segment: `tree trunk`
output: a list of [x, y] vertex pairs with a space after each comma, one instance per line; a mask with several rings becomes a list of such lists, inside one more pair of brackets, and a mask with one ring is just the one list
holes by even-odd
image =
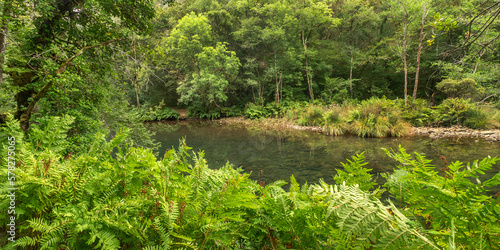
[[0, 35], [0, 87], [2, 86], [3, 82], [3, 75], [5, 60], [6, 39], [8, 32], [8, 24], [10, 20], [10, 13], [12, 5], [12, 1], [5, 1], [4, 3], [4, 7], [2, 13], [3, 15], [1, 20]]
[[283, 88], [282, 73], [282, 67], [280, 67], [280, 75], [279, 79], [280, 85], [280, 98], [282, 101], [283, 97], [282, 95], [283, 93]]
[[21, 73], [15, 72], [11, 72], [10, 75], [12, 78], [14, 86], [19, 87], [21, 90], [16, 94], [15, 99], [17, 106], [16, 113], [14, 114], [14, 118], [20, 120], [21, 129], [26, 132], [29, 126], [29, 121], [31, 113], [27, 116], [22, 114], [26, 113], [26, 107], [28, 107], [30, 103], [30, 99], [35, 93], [33, 89], [25, 87], [29, 84], [32, 83], [34, 78], [36, 74], [34, 71], [30, 71]]
[[424, 3], [422, 16], [421, 23], [421, 28], [420, 32], [418, 48], [417, 53], [417, 59], [416, 70], [415, 83], [413, 93], [413, 100], [415, 100], [417, 96], [418, 83], [419, 79], [419, 70], [421, 54], [422, 46], [423, 35], [425, 19], [427, 15], [426, 8], [427, 3]]
[[407, 37], [407, 27], [408, 25], [406, 21], [405, 22], [404, 26], [403, 39], [403, 48], [402, 57], [404, 68], [404, 96], [405, 108], [407, 105], [407, 94], [408, 76], [407, 62], [406, 55]]
[[252, 89], [253, 101], [255, 105], [257, 104], [256, 101], [254, 89], [254, 86], [251, 86]]
[[351, 44], [350, 57], [351, 55], [350, 62], [350, 75], [349, 80], [350, 88], [351, 100], [353, 97], [352, 83], [353, 77], [353, 49]]
[[314, 96], [313, 91], [310, 80], [308, 69], [308, 65], [307, 48], [307, 39], [305, 38], [304, 29], [302, 26], [302, 41], [304, 49], [305, 63], [305, 68], [307, 81], [309, 93], [311, 99], [314, 100]]
[[278, 104], [280, 100], [279, 95], [279, 83], [277, 75], [277, 66], [276, 51], [274, 51], [274, 60], [275, 68], [274, 66], [275, 78], [276, 88], [275, 99], [275, 103]]
[[134, 81], [136, 97], [137, 107], [139, 110], [140, 106], [139, 95], [138, 91], [139, 91], [138, 77], [137, 60], [136, 47], [135, 38], [135, 34], [132, 34], [132, 45], [134, 56]]
[[261, 106], [263, 106], [264, 100], [263, 102], [263, 97], [264, 83], [260, 81], [260, 72], [261, 71], [257, 70], [258, 82], [259, 87], [258, 91], [258, 95], [260, 102]]

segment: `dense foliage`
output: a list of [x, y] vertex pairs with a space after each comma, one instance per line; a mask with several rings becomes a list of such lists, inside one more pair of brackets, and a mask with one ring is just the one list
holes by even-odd
[[[295, 116], [299, 125], [325, 126], [332, 135], [349, 133], [365, 136], [404, 136], [406, 124], [439, 126], [457, 124], [478, 128], [497, 126], [495, 111], [499, 104], [498, 37], [498, 14], [500, 4], [492, 1], [463, 1], [458, 3], [428, 0], [416, 3], [404, 0], [362, 1], [298, 1], [292, 0], [256, 2], [252, 0], [122, 1], [97, 0], [93, 1], [33, 1], [29, 3], [0, 0], [0, 102], [0, 123], [4, 123], [8, 112], [20, 120], [24, 132], [31, 124], [46, 125], [49, 116], [70, 115], [75, 118], [68, 139], [73, 145], [90, 144], [89, 136], [96, 133], [115, 134], [124, 122], [131, 124], [133, 138], [143, 146], [152, 146], [139, 122], [180, 118], [172, 108], [186, 109], [189, 117], [214, 118], [244, 114], [250, 118]], [[368, 104], [366, 99], [385, 97], [391, 100], [400, 99], [395, 105]], [[306, 107], [302, 115], [289, 113], [303, 105], [295, 102], [309, 102], [321, 107]], [[487, 114], [473, 104], [494, 108]], [[69, 152], [78, 152], [78, 146], [74, 146]], [[454, 115], [450, 109], [460, 106]], [[340, 110], [330, 105], [344, 107]]]
[[[168, 150], [160, 161], [153, 151], [157, 146], [143, 122], [180, 118], [179, 110], [187, 109], [187, 116], [205, 118], [244, 115], [250, 118], [275, 117], [286, 119], [299, 125], [318, 126], [333, 135], [351, 134], [370, 137], [403, 136], [410, 126], [449, 126], [457, 124], [479, 129], [500, 127], [499, 27], [500, 3], [490, 0], [438, 1], [380, 0], [279, 0], [190, 0], [176, 1], [136, 0], [0, 0], [0, 80], [1, 178], [0, 209], [5, 210], [9, 205], [7, 195], [10, 161], [7, 153], [15, 154], [15, 178], [18, 188], [16, 217], [19, 240], [7, 246], [29, 249], [69, 248], [138, 249], [199, 248], [214, 249], [343, 249], [354, 248], [399, 249], [403, 246], [434, 248], [496, 249], [499, 244], [499, 204], [488, 192], [499, 185], [499, 174], [480, 182], [478, 178], [499, 159], [490, 158], [467, 165], [452, 162], [440, 176], [423, 156], [413, 158], [402, 149], [388, 154], [402, 163], [402, 167], [387, 176], [386, 188], [392, 197], [391, 201], [379, 200], [385, 189], [376, 186], [363, 163], [363, 154], [354, 156], [334, 178], [336, 185], [321, 183], [299, 185], [291, 176], [289, 192], [283, 189], [284, 181], [260, 186], [240, 170], [227, 165], [219, 169], [209, 169], [201, 153], [192, 153], [183, 142], [177, 150]], [[6, 225], [10, 218], [4, 212], [0, 217], [0, 246], [7, 245]], [[15, 136], [15, 150], [9, 150], [10, 144]]]
[[360, 102], [353, 101], [340, 104], [333, 104], [327, 105], [317, 101], [313, 103], [299, 102], [289, 102], [282, 105], [273, 105], [260, 106], [251, 104], [247, 106], [244, 113], [247, 118], [254, 119], [273, 117], [283, 118], [294, 122], [299, 125], [312, 126], [321, 126], [325, 132], [334, 135], [352, 134], [364, 137], [370, 137], [403, 136], [408, 134], [410, 125], [417, 127], [424, 126], [445, 126], [460, 125], [476, 129], [483, 129], [500, 128], [500, 110], [478, 106], [469, 99], [452, 98], [444, 100], [441, 104], [431, 107], [424, 99], [410, 100], [406, 107], [401, 99], [392, 100], [374, 97]]
[[[323, 183], [299, 185], [291, 176], [289, 191], [283, 190], [284, 180], [262, 186], [249, 179], [249, 175], [227, 164], [219, 169], [209, 169], [202, 153], [191, 153], [185, 143], [181, 141], [179, 148], [168, 150], [160, 161], [148, 149], [129, 147], [126, 142], [128, 131], [123, 131], [107, 143], [102, 135], [96, 135], [94, 143], [89, 150], [78, 156], [66, 156], [62, 154], [67, 146], [65, 136], [73, 117], [52, 118], [47, 128], [36, 128], [25, 139], [18, 123], [9, 119], [2, 133], [16, 137], [16, 180], [17, 184], [16, 209], [18, 236], [17, 241], [8, 245], [31, 249], [59, 248], [82, 249], [92, 248], [109, 249], [286, 249], [349, 249], [355, 247], [379, 249], [399, 249], [410, 246], [428, 249], [452, 248], [498, 249], [500, 228], [500, 205], [487, 191], [500, 186], [500, 173], [484, 180], [483, 176], [500, 158], [488, 158], [465, 165], [459, 162], [450, 163], [440, 175], [424, 156], [417, 154], [413, 157], [400, 147], [398, 154], [387, 150], [387, 154], [402, 164], [394, 173], [387, 173], [385, 186], [393, 199], [385, 201], [378, 199], [385, 189], [377, 188], [365, 165], [363, 154], [354, 156], [335, 177], [335, 186]], [[9, 206], [7, 182], [2, 182], [0, 207], [4, 210]], [[2, 231], [0, 245], [7, 245], [6, 228], [9, 219], [3, 214], [0, 218]], [[2, 163], [6, 160], [7, 144], [2, 141]], [[0, 178], [7, 178], [7, 168], [1, 168]]]

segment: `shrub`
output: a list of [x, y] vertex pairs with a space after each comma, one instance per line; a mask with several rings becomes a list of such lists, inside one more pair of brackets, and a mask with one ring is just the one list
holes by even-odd
[[265, 117], [269, 117], [278, 118], [282, 116], [283, 111], [283, 107], [279, 104], [271, 103], [267, 103], [264, 108], [265, 112]]
[[157, 106], [148, 108], [143, 108], [136, 111], [140, 121], [157, 121], [169, 119], [177, 119], [181, 116], [180, 115], [178, 111], [168, 107], [164, 107], [164, 101], [162, 100]]
[[277, 118], [282, 116], [283, 110], [283, 106], [272, 103], [269, 103], [264, 106], [254, 105], [256, 104], [250, 103], [246, 106], [244, 113], [247, 118], [254, 119], [264, 118], [269, 117], [273, 117]]
[[300, 107], [296, 107], [294, 108], [290, 108], [286, 109], [285, 114], [285, 118], [290, 121], [297, 122], [301, 115], [304, 111], [302, 110], [305, 109]]
[[478, 107], [471, 107], [467, 112], [465, 120], [463, 124], [464, 126], [475, 129], [484, 129], [488, 127], [489, 121], [488, 117], [485, 111]]
[[372, 98], [364, 101], [350, 112], [348, 121], [350, 124], [350, 129], [352, 133], [362, 137], [375, 137], [398, 136], [402, 136], [408, 133], [408, 129], [409, 125], [401, 119], [401, 111], [395, 106], [394, 101], [385, 99]]
[[[185, 143], [181, 142], [177, 150], [168, 150], [161, 161], [156, 159], [150, 149], [127, 147], [127, 129], [107, 142], [102, 135], [97, 135], [89, 150], [77, 156], [63, 156], [64, 136], [71, 118], [55, 118], [50, 121], [51, 128], [30, 134], [27, 141], [17, 122], [10, 117], [0, 131], [8, 136], [0, 136], [0, 154], [6, 162], [9, 145], [15, 145], [17, 165], [2, 164], [0, 178], [7, 179], [15, 165], [16, 189], [16, 242], [8, 242], [7, 237], [0, 238], [0, 247], [7, 249], [54, 249], [63, 246], [69, 249], [235, 249], [450, 249], [492, 249], [500, 244], [499, 232], [500, 206], [487, 191], [500, 185], [500, 173], [482, 182], [477, 180], [500, 159], [491, 157], [465, 165], [459, 162], [451, 163], [445, 170], [445, 175], [441, 176], [424, 156], [417, 154], [413, 157], [400, 148], [400, 153], [386, 152], [402, 164], [392, 173], [386, 173], [388, 191], [399, 204], [398, 208], [389, 200], [384, 203], [378, 198], [379, 192], [365, 166], [363, 154], [354, 156], [334, 178], [338, 185], [329, 185], [321, 180], [316, 184], [300, 186], [291, 175], [289, 192], [283, 189], [284, 181], [277, 181], [268, 185], [260, 185], [249, 179], [249, 175], [227, 164], [219, 169], [209, 169], [203, 153], [191, 153]], [[10, 204], [8, 182], [2, 182], [0, 192], [0, 209], [6, 211]], [[5, 234], [10, 219], [5, 213], [0, 218], [0, 228]], [[15, 143], [9, 143], [7, 137], [16, 137]]]
[[256, 119], [260, 118], [265, 117], [265, 111], [263, 107], [258, 105], [256, 105], [253, 103], [248, 103], [244, 111], [244, 115], [248, 118], [252, 119]]
[[310, 105], [305, 108], [298, 121], [298, 125], [320, 126], [324, 123], [323, 112], [324, 112], [322, 107], [314, 105]]
[[454, 99], [447, 99], [442, 102], [436, 109], [438, 113], [436, 123], [449, 126], [454, 125], [462, 125], [465, 120], [466, 120], [469, 110], [473, 105], [469, 99], [452, 98]]
[[466, 78], [461, 80], [446, 79], [442, 81], [437, 84], [437, 89], [445, 94], [450, 98], [472, 98], [477, 95], [477, 84], [474, 79]]
[[396, 104], [402, 111], [401, 115], [402, 119], [408, 122], [412, 125], [418, 127], [425, 126], [432, 123], [435, 120], [436, 114], [430, 107], [426, 100], [422, 99], [418, 99], [414, 100], [410, 97], [408, 101], [408, 104], [405, 108], [404, 101], [400, 99], [396, 100]]
[[337, 106], [334, 106], [328, 110], [324, 115], [324, 124], [323, 129], [329, 134], [335, 135], [335, 136], [344, 134], [348, 131], [348, 127], [347, 120], [345, 116], [345, 112], [342, 108]]
[[233, 106], [229, 107], [224, 107], [222, 108], [222, 112], [225, 117], [241, 116], [245, 113], [243, 113], [241, 108], [237, 106]]
[[484, 110], [489, 118], [489, 124], [494, 128], [500, 128], [500, 110], [495, 108], [489, 108], [485, 107]]
[[178, 111], [168, 107], [165, 107], [157, 111], [157, 113], [155, 117], [155, 120], [175, 119], [177, 119], [181, 116], [180, 115]]
[[440, 175], [436, 169], [426, 157], [417, 153], [413, 156], [409, 154], [400, 146], [398, 153], [386, 150], [387, 155], [401, 163], [392, 174], [383, 174], [387, 181], [386, 186], [394, 199], [398, 202], [400, 207], [405, 207], [405, 211], [415, 215], [431, 234], [432, 240], [443, 249], [447, 248], [466, 249], [497, 249], [500, 242], [498, 235], [500, 228], [498, 224], [500, 217], [498, 213], [500, 206], [493, 196], [486, 194], [487, 190], [500, 185], [500, 173], [484, 181], [479, 180], [487, 171], [491, 171], [493, 165], [500, 160], [495, 157], [489, 157], [482, 160], [466, 164], [457, 161], [451, 163], [443, 169], [445, 175]]
[[216, 119], [221, 117], [221, 112], [222, 111], [217, 108], [206, 108], [199, 105], [192, 105], [194, 106], [189, 106], [186, 113], [186, 116], [191, 117], [203, 119]]
[[343, 166], [345, 171], [339, 170], [341, 169], [336, 169], [337, 173], [334, 177], [335, 183], [339, 184], [346, 183], [354, 183], [358, 184], [360, 189], [364, 191], [370, 191], [373, 187], [377, 185], [377, 183], [372, 181], [373, 176], [369, 173], [372, 169], [362, 167], [369, 163], [365, 162], [364, 152], [363, 152], [352, 157], [353, 161], [347, 159], [348, 163], [341, 162], [342, 166]]

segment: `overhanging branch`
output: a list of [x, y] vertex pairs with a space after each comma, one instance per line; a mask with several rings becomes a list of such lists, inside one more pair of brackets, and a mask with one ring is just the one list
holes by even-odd
[[[38, 101], [45, 96], [45, 95], [53, 85], [53, 81], [50, 81], [42, 87], [33, 98], [33, 99], [22, 114], [20, 118], [22, 125], [23, 129], [25, 132], [28, 127], [30, 117], [33, 109]], [[63, 63], [55, 73], [56, 77], [60, 77], [60, 76], [76, 57], [80, 56], [84, 51], [111, 43], [117, 41], [116, 39], [111, 39], [111, 40], [99, 43], [99, 44], [83, 47], [80, 51], [69, 58]]]

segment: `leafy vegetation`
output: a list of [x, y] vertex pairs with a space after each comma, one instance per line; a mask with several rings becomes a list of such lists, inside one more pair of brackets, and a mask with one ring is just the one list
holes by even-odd
[[27, 5], [20, 1], [0, 0], [0, 86], [0, 124], [4, 123], [8, 112], [21, 121], [23, 130], [27, 133], [31, 124], [46, 125], [49, 117], [70, 115], [75, 118], [67, 138], [72, 147], [69, 152], [81, 151], [79, 145], [90, 145], [93, 134], [102, 133], [109, 137], [117, 133], [123, 124], [130, 124], [132, 139], [142, 146], [155, 147], [140, 122], [179, 118], [171, 108], [187, 109], [187, 116], [212, 119], [243, 114], [253, 119], [264, 117], [285, 117], [302, 125], [321, 126], [330, 134], [351, 134], [376, 137], [405, 135], [408, 122], [414, 126], [447, 126], [458, 124], [480, 129], [498, 127], [499, 82], [498, 47], [497, 12], [500, 4], [490, 1], [470, 0], [459, 5], [440, 1], [423, 1], [416, 3], [404, 0], [362, 1], [265, 1], [257, 5], [248, 0], [226, 2], [192, 0], [184, 1], [128, 0], [118, 1], [102, 0], [77, 2], [53, 0]]
[[[442, 104], [432, 107], [424, 99], [409, 100], [407, 107], [402, 100], [389, 100], [385, 98], [378, 98], [374, 97], [357, 103], [353, 102], [340, 105], [334, 104], [328, 107], [320, 102], [310, 103], [290, 102], [280, 106], [267, 106], [263, 107], [249, 104], [245, 112], [246, 118], [255, 119], [269, 117], [282, 117], [299, 125], [312, 126], [322, 126], [326, 133], [334, 135], [352, 134], [364, 137], [382, 137], [391, 136], [398, 137], [406, 135], [410, 126], [444, 126], [461, 125], [475, 129], [498, 128], [498, 110], [485, 108], [472, 103], [470, 99], [463, 99], [457, 98], [444, 100]], [[281, 112], [275, 112], [269, 107], [276, 107]]]
[[[253, 249], [257, 248], [344, 249], [355, 247], [379, 249], [400, 249], [406, 247], [418, 247], [427, 249], [466, 248], [496, 249], [500, 240], [499, 212], [500, 206], [487, 191], [500, 185], [500, 172], [485, 181], [478, 181], [500, 158], [488, 158], [465, 165], [460, 162], [450, 163], [440, 175], [425, 157], [416, 153], [414, 158], [400, 147], [399, 152], [386, 151], [388, 155], [402, 164], [395, 171], [384, 176], [392, 201], [383, 202], [378, 198], [384, 190], [376, 186], [362, 154], [354, 156], [334, 178], [337, 184], [331, 185], [324, 183], [299, 185], [292, 175], [288, 192], [281, 188], [286, 182], [282, 181], [260, 186], [241, 170], [226, 164], [219, 169], [209, 169], [202, 153], [191, 153], [185, 142], [181, 142], [178, 149], [169, 149], [159, 161], [149, 149], [130, 147], [126, 142], [128, 131], [124, 130], [107, 143], [102, 135], [95, 135], [95, 141], [88, 151], [76, 156], [64, 156], [66, 144], [64, 138], [72, 117], [51, 118], [50, 127], [34, 130], [25, 138], [19, 124], [10, 117], [1, 132], [16, 137], [17, 176], [16, 217], [19, 239], [14, 243], [8, 243], [5, 236], [1, 238], [0, 244], [6, 247], [41, 248], [57, 247], [114, 249], [131, 248], [157, 249], [178, 248], [196, 249], [217, 248]], [[9, 205], [7, 183], [3, 181], [0, 207], [6, 209]], [[2, 143], [1, 154], [4, 163], [8, 143]], [[7, 216], [1, 216], [2, 231], [6, 232]], [[0, 169], [0, 178], [7, 178], [7, 167]]]
[[[419, 248], [482, 249], [499, 248], [499, 206], [488, 191], [499, 184], [498, 174], [488, 180], [476, 181], [499, 160], [492, 157], [466, 165], [457, 162], [446, 166], [444, 175], [439, 175], [423, 156], [416, 154], [414, 160], [402, 149], [387, 153], [404, 165], [386, 177], [391, 201], [379, 201], [383, 190], [376, 185], [364, 163], [362, 154], [354, 156], [334, 178], [336, 185], [321, 183], [300, 186], [292, 175], [289, 191], [282, 190], [283, 181], [259, 186], [240, 170], [227, 165], [219, 169], [209, 169], [202, 153], [191, 153], [183, 141], [178, 149], [166, 151], [160, 161], [152, 152], [157, 146], [143, 122], [179, 118], [179, 113], [170, 107], [187, 109], [187, 116], [212, 119], [243, 114], [249, 118], [283, 118], [301, 125], [322, 127], [330, 135], [352, 134], [364, 137], [404, 136], [410, 126], [449, 126], [457, 124], [479, 129], [500, 128], [499, 93], [499, 2], [471, 0], [459, 2], [430, 0], [414, 2], [405, 0], [351, 1], [296, 0], [264, 1], [237, 0], [231, 1], [194, 0], [178, 1], [135, 0], [39, 1], [0, 0], [0, 102], [1, 158], [0, 178], [7, 179], [7, 137], [15, 136], [17, 199], [16, 219], [19, 239], [10, 244], [5, 236], [7, 219], [5, 212], [1, 217], [0, 245], [7, 248], [42, 249], [62, 248], [141, 249], [189, 248], [194, 249], [341, 249], [353, 248], [400, 249], [404, 246]], [[0, 209], [7, 210], [7, 182], [1, 182]]]
[[177, 119], [181, 116], [180, 115], [178, 111], [168, 107], [164, 107], [164, 103], [162, 101], [158, 106], [151, 108], [147, 109], [143, 107], [142, 109], [137, 110], [137, 116], [139, 116], [138, 120], [143, 121], [157, 121], [171, 119]]

